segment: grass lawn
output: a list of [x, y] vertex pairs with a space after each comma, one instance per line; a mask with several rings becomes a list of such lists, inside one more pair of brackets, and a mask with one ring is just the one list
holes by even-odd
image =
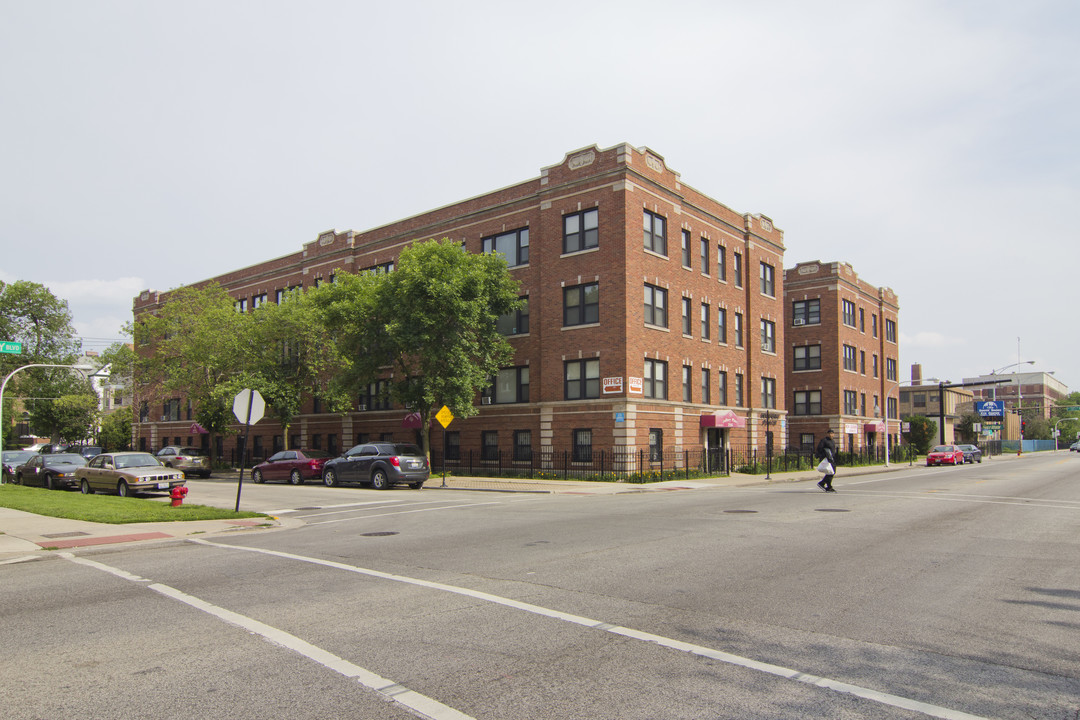
[[41, 515], [109, 524], [249, 518], [268, 517], [264, 514], [245, 511], [239, 512], [213, 507], [186, 503], [178, 507], [171, 507], [170, 503], [150, 501], [144, 498], [101, 495], [84, 495], [78, 492], [50, 490], [3, 483], [0, 487], [0, 506]]

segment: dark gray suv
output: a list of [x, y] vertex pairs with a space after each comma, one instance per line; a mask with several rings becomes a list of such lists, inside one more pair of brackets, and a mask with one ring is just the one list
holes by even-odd
[[407, 484], [414, 489], [420, 489], [429, 477], [430, 471], [427, 459], [419, 447], [409, 443], [376, 442], [358, 445], [348, 450], [344, 455], [327, 461], [323, 467], [322, 475], [324, 484], [329, 487], [347, 483], [369, 484], [376, 489], [386, 489], [395, 484]]

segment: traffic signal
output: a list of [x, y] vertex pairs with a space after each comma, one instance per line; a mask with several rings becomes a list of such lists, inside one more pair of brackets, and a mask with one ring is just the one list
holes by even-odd
[[1021, 423], [1021, 436], [1023, 437], [1026, 432], [1026, 420], [1022, 420]]

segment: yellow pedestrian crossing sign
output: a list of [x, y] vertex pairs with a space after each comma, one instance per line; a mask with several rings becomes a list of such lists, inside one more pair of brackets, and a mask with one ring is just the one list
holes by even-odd
[[455, 417], [448, 407], [444, 405], [435, 417], [444, 428], [448, 427], [451, 422]]

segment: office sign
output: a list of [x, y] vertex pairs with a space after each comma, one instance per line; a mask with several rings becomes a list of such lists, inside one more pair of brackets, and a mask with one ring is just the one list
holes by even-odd
[[992, 400], [976, 402], [976, 412], [982, 417], [1002, 417], [1004, 414], [1004, 405], [1001, 401]]
[[603, 394], [623, 394], [623, 377], [605, 377], [602, 382]]

